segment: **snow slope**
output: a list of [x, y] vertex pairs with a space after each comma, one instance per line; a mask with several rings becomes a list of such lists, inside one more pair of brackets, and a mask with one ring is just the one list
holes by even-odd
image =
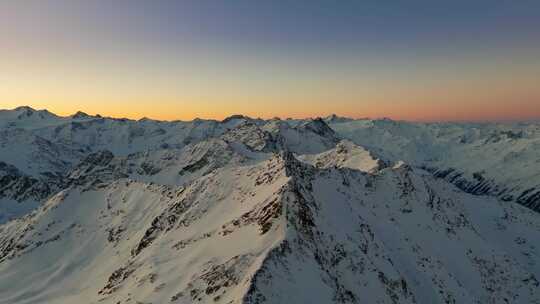
[[487, 303], [538, 303], [540, 299], [538, 256], [540, 220], [537, 214], [516, 204], [509, 204], [464, 193], [447, 183], [404, 165], [390, 167], [371, 173], [349, 168], [317, 168], [299, 161], [290, 152], [250, 165], [218, 169], [182, 187], [173, 187], [122, 179], [109, 183], [89, 183], [69, 188], [57, 194], [36, 212], [0, 227], [0, 303], [74, 303], [84, 299], [88, 303], [373, 303]]
[[[235, 170], [228, 170], [207, 176], [183, 188], [170, 187], [136, 182], [124, 179], [88, 189], [78, 187], [64, 191], [52, 198], [37, 212], [25, 219], [9, 223], [2, 228], [2, 244], [11, 245], [2, 249], [0, 303], [71, 303], [86, 299], [90, 302], [116, 303], [131, 298], [158, 303], [167, 303], [184, 290], [192, 290], [197, 277], [224, 263], [230, 262], [241, 268], [237, 278], [230, 279], [241, 281], [273, 245], [279, 230], [259, 238], [260, 228], [257, 223], [251, 223], [231, 233], [233, 222], [249, 210], [256, 211], [276, 196], [276, 190], [287, 180], [279, 177], [271, 184], [248, 189], [243, 185], [256, 176], [246, 176], [250, 168], [245, 168], [246, 172]], [[247, 286], [243, 282], [223, 298], [240, 299]], [[242, 203], [237, 200], [246, 190], [259, 192]], [[13, 243], [5, 239], [18, 241]], [[198, 281], [205, 282], [203, 277]]]

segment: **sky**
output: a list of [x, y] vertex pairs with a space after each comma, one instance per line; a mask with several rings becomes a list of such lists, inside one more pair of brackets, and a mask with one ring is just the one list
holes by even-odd
[[238, 113], [255, 117], [310, 117], [334, 114], [352, 117], [388, 117], [394, 119], [422, 121], [450, 121], [528, 120], [540, 118], [540, 1], [479, 0], [473, 1], [370, 1], [292, 0], [286, 1], [212, 0], [91, 0], [8, 0], [0, 2], [0, 109], [27, 105], [66, 116], [81, 110], [88, 113], [137, 119], [143, 117], [165, 120], [203, 118], [219, 119]]

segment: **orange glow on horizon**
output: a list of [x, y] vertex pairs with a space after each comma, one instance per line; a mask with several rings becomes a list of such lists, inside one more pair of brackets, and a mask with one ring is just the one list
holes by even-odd
[[527, 120], [540, 118], [540, 63], [522, 55], [519, 61], [505, 61], [498, 58], [485, 58], [481, 60], [456, 59], [456, 63], [428, 58], [418, 64], [378, 61], [356, 62], [352, 57], [321, 64], [311, 60], [295, 62], [277, 58], [267, 61], [250, 61], [239, 57], [215, 58], [211, 62], [193, 55], [177, 58], [152, 58], [91, 56], [82, 59], [74, 55], [64, 57], [46, 54], [29, 61], [24, 57], [5, 54], [0, 49], [0, 108], [6, 109], [24, 105], [66, 116], [79, 111], [106, 116], [138, 119], [145, 117], [162, 120], [191, 120], [197, 117], [220, 120], [232, 114], [243, 114], [251, 117], [272, 118], [300, 118], [324, 116], [334, 114], [355, 118], [377, 118], [386, 117], [397, 120], [426, 121], [455, 121]]
[[325, 109], [321, 110], [313, 109], [306, 110], [296, 109], [291, 111], [275, 109], [271, 111], [258, 111], [252, 110], [244, 111], [231, 109], [227, 110], [219, 107], [201, 109], [195, 108], [189, 109], [182, 106], [161, 106], [155, 102], [156, 106], [152, 107], [142, 106], [123, 106], [105, 107], [98, 105], [94, 106], [83, 105], [74, 103], [69, 105], [55, 106], [49, 103], [21, 102], [23, 103], [8, 103], [1, 109], [11, 109], [21, 106], [26, 105], [39, 110], [45, 109], [59, 116], [68, 116], [80, 111], [93, 115], [100, 115], [105, 117], [124, 118], [136, 120], [143, 118], [170, 121], [178, 120], [189, 121], [196, 118], [221, 120], [234, 114], [240, 114], [255, 118], [268, 119], [278, 117], [282, 119], [291, 118], [295, 119], [315, 117], [323, 117], [333, 114], [340, 116], [352, 118], [369, 118], [373, 119], [388, 118], [395, 120], [426, 122], [465, 121], [516, 121], [540, 119], [540, 114], [535, 104], [513, 102], [509, 102], [499, 107], [485, 108], [481, 106], [462, 107], [447, 105], [413, 104], [413, 103], [389, 106], [382, 106], [371, 108], [367, 105], [357, 107], [357, 111], [350, 111]]

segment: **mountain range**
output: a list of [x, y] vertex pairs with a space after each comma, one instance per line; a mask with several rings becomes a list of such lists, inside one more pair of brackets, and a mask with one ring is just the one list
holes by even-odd
[[311, 119], [256, 119], [236, 114], [223, 120], [164, 121], [119, 119], [79, 113], [66, 117], [26, 106], [0, 112], [0, 303], [400, 303], [540, 303], [540, 123], [425, 123], [375, 119], [351, 119], [334, 115]]

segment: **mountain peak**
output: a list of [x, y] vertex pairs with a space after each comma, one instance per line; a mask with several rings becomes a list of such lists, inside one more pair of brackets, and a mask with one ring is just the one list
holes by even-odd
[[353, 119], [346, 117], [339, 116], [335, 114], [332, 114], [324, 118], [324, 121], [327, 123], [338, 123], [352, 121]]
[[74, 119], [83, 119], [91, 117], [91, 116], [86, 113], [81, 111], [77, 111], [76, 113], [71, 116]]
[[15, 107], [14, 111], [21, 112], [26, 111], [31, 112], [35, 112], [38, 111], [33, 108], [29, 106], [20, 106], [16, 108]]
[[334, 130], [328, 126], [328, 125], [322, 118], [318, 117], [318, 118], [307, 120], [298, 127], [309, 130], [321, 136], [334, 138], [336, 136]]
[[309, 163], [315, 167], [320, 168], [347, 168], [364, 172], [373, 173], [386, 167], [388, 162], [377, 157], [370, 151], [347, 140], [342, 140], [334, 147], [336, 148], [317, 154], [300, 156], [300, 160], [304, 162]]
[[253, 120], [249, 117], [244, 115], [238, 114], [234, 114], [232, 115], [227, 117], [220, 122], [225, 123], [235, 120]]
[[11, 110], [16, 113], [18, 119], [23, 119], [33, 117], [41, 119], [50, 118], [55, 118], [58, 116], [54, 114], [45, 109], [39, 110], [37, 110], [29, 106], [21, 106]]

